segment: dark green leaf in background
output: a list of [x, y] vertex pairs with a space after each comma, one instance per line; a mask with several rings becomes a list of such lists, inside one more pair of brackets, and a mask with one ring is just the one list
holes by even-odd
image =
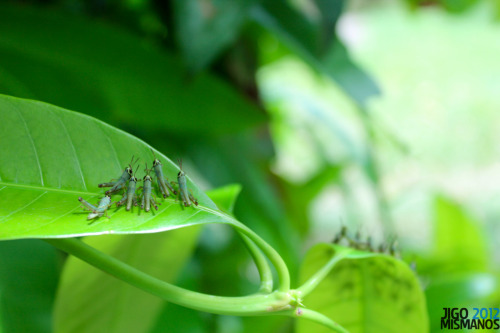
[[222, 51], [230, 46], [236, 39], [242, 26], [247, 18], [247, 13], [253, 0], [223, 0], [209, 1], [187, 0], [175, 0], [174, 3], [177, 38], [185, 61], [189, 70], [197, 72], [203, 69]]
[[52, 308], [59, 277], [59, 267], [58, 263], [60, 259], [53, 247], [39, 240], [17, 240], [0, 242], [0, 332], [9, 333], [25, 332], [36, 333], [52, 333]]
[[0, 12], [0, 93], [50, 102], [59, 106], [86, 113], [120, 127], [140, 129], [151, 132], [166, 132], [172, 134], [193, 133], [197, 135], [235, 132], [262, 122], [265, 118], [261, 111], [243, 99], [228, 85], [210, 74], [201, 74], [191, 80], [187, 78], [180, 60], [133, 35], [104, 24], [45, 9], [1, 4]]

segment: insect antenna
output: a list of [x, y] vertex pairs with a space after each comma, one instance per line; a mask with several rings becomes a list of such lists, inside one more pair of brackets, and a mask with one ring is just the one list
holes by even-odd
[[150, 146], [150, 149], [155, 159], [156, 159], [156, 156], [152, 148]]
[[147, 168], [147, 163], [145, 163], [145, 165], [146, 167], [144, 171], [145, 171], [148, 176], [149, 176], [151, 171], [152, 171], [152, 168], [150, 169]]
[[134, 155], [133, 155], [130, 163], [129, 164], [130, 167], [133, 168], [133, 164], [134, 165], [138, 162], [140, 158], [138, 157], [134, 162]]
[[138, 169], [140, 165], [137, 165], [137, 167], [133, 173], [133, 176], [136, 177], [136, 174]]

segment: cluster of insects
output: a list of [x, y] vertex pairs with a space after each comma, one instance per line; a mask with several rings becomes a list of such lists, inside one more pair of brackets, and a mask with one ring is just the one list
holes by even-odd
[[[152, 168], [148, 169], [147, 164], [145, 169], [146, 175], [142, 178], [143, 186], [137, 188], [137, 184], [138, 180], [135, 175], [139, 166], [133, 172], [133, 167], [139, 160], [134, 161], [134, 157], [125, 169], [119, 179], [104, 183], [99, 184], [98, 187], [112, 187], [105, 192], [105, 196], [101, 199], [96, 207], [80, 197], [78, 199], [82, 204], [83, 208], [91, 211], [87, 218], [89, 220], [103, 216], [110, 217], [106, 215], [106, 211], [115, 203], [117, 207], [125, 205], [128, 212], [133, 205], [138, 207], [138, 197], [135, 191], [142, 189], [141, 196], [141, 208], [148, 212], [151, 210], [151, 206], [158, 210], [158, 204], [154, 198], [153, 187], [153, 178], [150, 174], [154, 170], [159, 190], [164, 198], [179, 194], [182, 201], [185, 207], [191, 206], [193, 204], [198, 205], [197, 200], [187, 188], [185, 173], [182, 169], [182, 162], [179, 161], [180, 170], [177, 176], [177, 183], [173, 181], [169, 181], [163, 174], [162, 164], [151, 149], [154, 159]], [[123, 190], [125, 191], [122, 197], [119, 201], [113, 203], [110, 196]]]
[[366, 240], [363, 240], [359, 231], [358, 230], [353, 238], [348, 235], [347, 227], [342, 226], [340, 231], [337, 234], [333, 240], [332, 243], [340, 245], [343, 245], [354, 248], [359, 250], [389, 254], [397, 258], [400, 258], [400, 253], [396, 239], [387, 243], [381, 243], [378, 247], [374, 246], [371, 236], [367, 236]]

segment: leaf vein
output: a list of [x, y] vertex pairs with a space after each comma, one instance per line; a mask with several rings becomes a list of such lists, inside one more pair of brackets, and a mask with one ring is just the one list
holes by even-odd
[[24, 189], [35, 190], [43, 190], [49, 192], [55, 192], [72, 194], [77, 195], [85, 195], [94, 196], [101, 195], [101, 193], [97, 193], [78, 191], [66, 190], [59, 188], [50, 188], [46, 187], [21, 184], [10, 183], [0, 182], [0, 185], [7, 185], [4, 187], [15, 187]]
[[15, 210], [1, 219], [0, 222], [1, 223], [7, 219], [7, 218], [20, 211], [26, 208], [38, 200], [44, 195], [48, 192], [46, 191], [44, 192], [31, 201], [23, 206]]
[[69, 140], [70, 144], [71, 147], [75, 156], [77, 164], [85, 190], [89, 190], [88, 189], [86, 185], [83, 173], [79, 159], [76, 150], [74, 143], [71, 137], [66, 125], [59, 115], [55, 114], [53, 110], [50, 110], [51, 113], [54, 114], [59, 121], [62, 125], [65, 132]]
[[80, 208], [80, 206], [76, 206], [78, 207], [73, 208], [69, 211], [68, 212], [53, 219], [48, 222], [38, 226], [37, 227], [25, 230], [25, 232], [31, 232], [34, 230], [36, 230], [44, 227], [55, 222], [57, 220], [68, 215], [79, 208]]
[[99, 126], [100, 130], [102, 131], [111, 147], [113, 152], [119, 169], [122, 167], [120, 163], [120, 161], [118, 157], [117, 151], [108, 135], [102, 128], [102, 126]]
[[33, 138], [26, 121], [24, 116], [21, 111], [20, 112], [18, 108], [15, 108], [15, 109], [19, 115], [24, 125], [30, 141], [32, 145], [35, 155], [41, 179], [41, 184], [43, 187], [44, 183], [44, 182], [42, 170], [38, 154]]

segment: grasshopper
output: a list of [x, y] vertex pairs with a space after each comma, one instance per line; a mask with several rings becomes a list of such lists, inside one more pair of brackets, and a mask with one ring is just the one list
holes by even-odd
[[109, 216], [105, 215], [107, 210], [111, 205], [111, 199], [109, 195], [105, 195], [100, 201], [98, 205], [98, 207], [96, 207], [80, 197], [77, 199], [82, 203], [83, 207], [91, 211], [87, 218], [89, 220], [99, 217], [103, 216], [104, 215], [109, 218]]
[[151, 170], [147, 168], [147, 163], [146, 165], [146, 174], [143, 179], [143, 186], [142, 201], [141, 208], [145, 209], [146, 213], [147, 212], [151, 209], [150, 208], [151, 203], [155, 209], [158, 210], [157, 204], [153, 197], [152, 196], [152, 179], [150, 175], [149, 174]]
[[135, 194], [137, 181], [138, 181], [135, 175], [139, 166], [138, 166], [135, 171], [133, 176], [130, 178], [126, 193], [123, 196], [120, 201], [117, 202], [117, 206], [121, 206], [122, 205], [126, 202], [126, 210], [128, 211], [130, 210], [132, 205], [137, 206], [137, 195]]
[[110, 187], [112, 188], [105, 192], [106, 195], [111, 195], [111, 194], [119, 191], [124, 188], [125, 188], [126, 184], [126, 183], [132, 176], [133, 172], [132, 165], [136, 163], [138, 159], [134, 162], [134, 156], [132, 156], [132, 159], [128, 166], [126, 167], [121, 176], [117, 181], [99, 184], [98, 187], [102, 188], [103, 187]]
[[197, 201], [194, 197], [188, 190], [184, 171], [182, 169], [182, 160], [179, 160], [180, 171], [179, 172], [177, 177], [180, 195], [185, 207], [191, 206], [192, 203], [195, 203], [195, 205], [199, 205]]
[[158, 186], [164, 198], [170, 197], [170, 193], [171, 191], [174, 195], [177, 194], [177, 193], [169, 181], [168, 178], [164, 178], [162, 169], [162, 165], [159, 159], [157, 159], [155, 155], [153, 150], [151, 149], [152, 152], [155, 159], [154, 158], [153, 166], [156, 176], [158, 184]]
[[333, 239], [332, 243], [336, 244], [340, 244], [342, 240], [346, 238], [347, 236], [347, 227], [343, 225], [342, 226], [340, 232], [336, 234], [335, 238]]

